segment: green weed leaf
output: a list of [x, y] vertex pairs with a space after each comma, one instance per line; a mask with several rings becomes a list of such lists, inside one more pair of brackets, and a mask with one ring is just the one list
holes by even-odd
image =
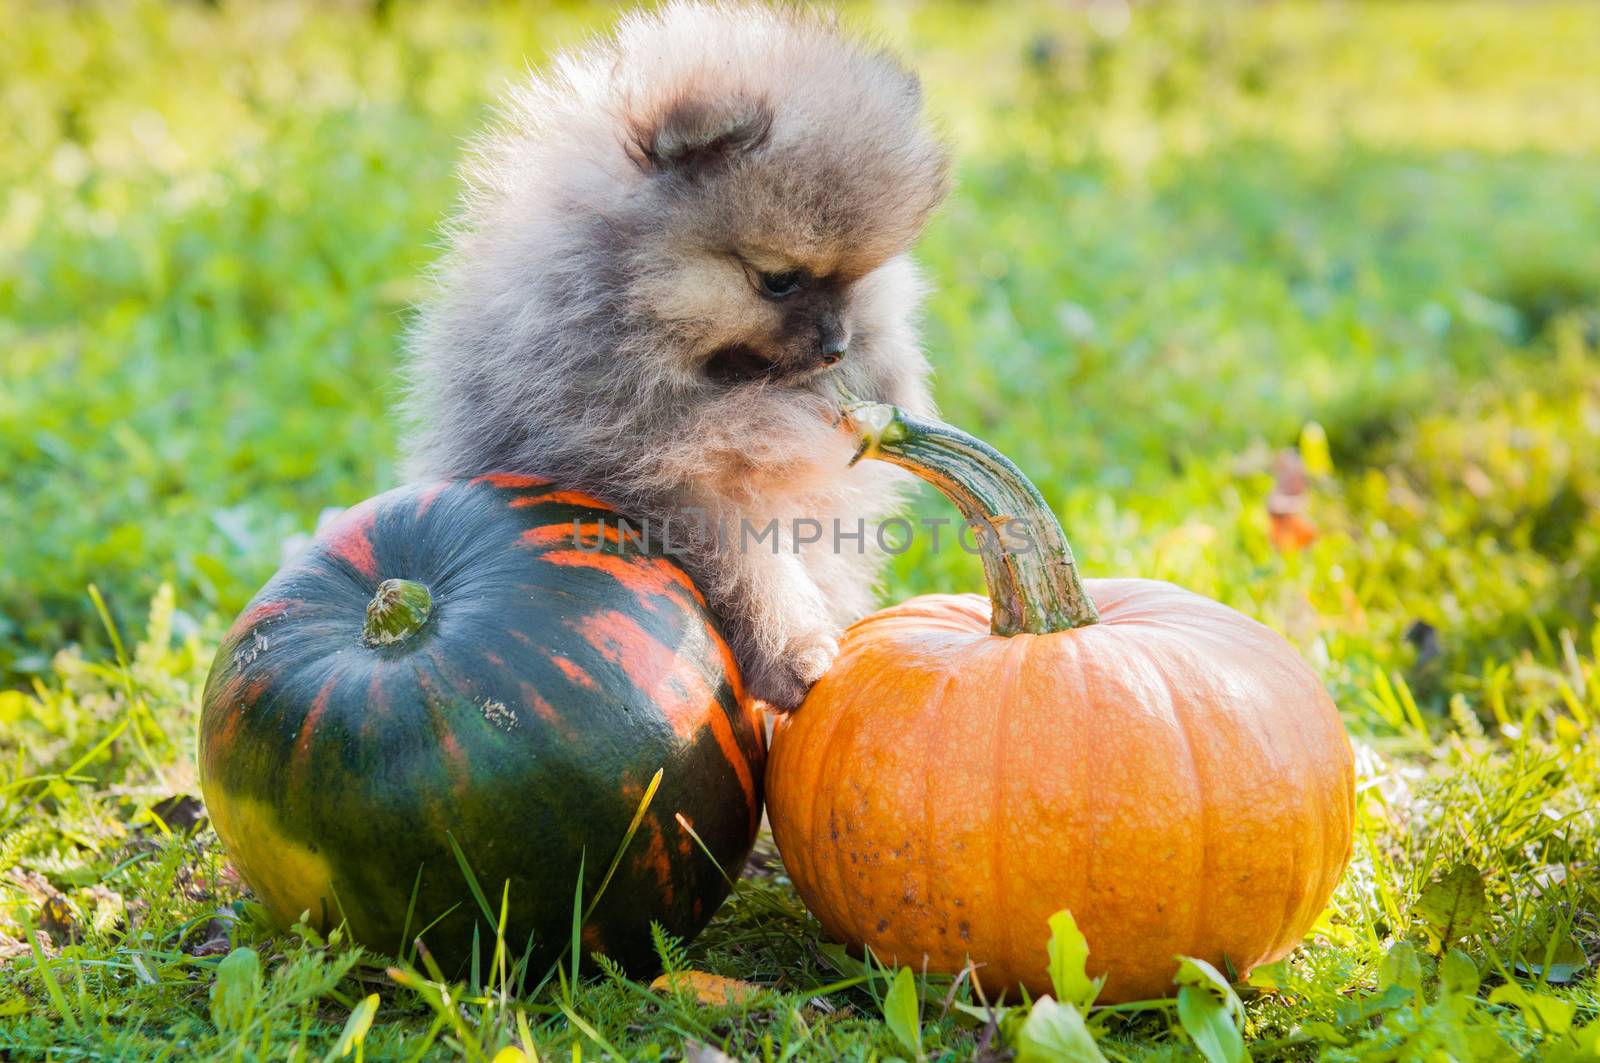
[[1084, 1009], [1092, 1004], [1104, 982], [1104, 977], [1090, 980], [1086, 969], [1089, 947], [1070, 910], [1063, 910], [1052, 915], [1048, 921], [1051, 934], [1048, 942], [1049, 972], [1056, 1000]]
[[1576, 1005], [1553, 996], [1529, 991], [1516, 982], [1509, 982], [1495, 989], [1489, 996], [1490, 1003], [1506, 1003], [1518, 1008], [1529, 1026], [1553, 1035], [1563, 1035], [1570, 1031], [1576, 1011]]
[[1289, 983], [1289, 965], [1285, 959], [1269, 964], [1259, 965], [1251, 970], [1245, 981], [1251, 987], [1262, 990], [1275, 991], [1284, 989]]
[[1105, 1063], [1105, 1057], [1099, 1049], [1079, 1010], [1074, 1006], [1060, 1004], [1048, 995], [1035, 1001], [1028, 1015], [1019, 1028], [1016, 1039], [1016, 1063]]
[[1319, 1020], [1313, 1020], [1301, 1024], [1296, 1030], [1297, 1040], [1311, 1040], [1339, 1046], [1346, 1046], [1350, 1041], [1331, 1023]]
[[1414, 946], [1410, 942], [1402, 940], [1394, 943], [1379, 964], [1378, 975], [1379, 988], [1384, 991], [1394, 986], [1406, 990], [1416, 999], [1421, 999], [1423, 975], [1422, 964]]
[[1242, 1004], [1232, 987], [1216, 968], [1206, 961], [1190, 957], [1179, 957], [1179, 969], [1173, 980], [1181, 987], [1176, 1000], [1180, 1023], [1208, 1063], [1241, 1063], [1249, 1058], [1242, 1038], [1243, 1018]]
[[379, 995], [374, 993], [364, 998], [352, 1011], [346, 1023], [335, 1050], [339, 1057], [346, 1057], [353, 1051], [359, 1051], [372, 1024], [380, 1001]]
[[262, 972], [258, 954], [252, 948], [242, 947], [232, 951], [218, 964], [211, 992], [210, 1008], [212, 1020], [219, 1031], [236, 1032], [244, 1028], [262, 993]]
[[1413, 908], [1413, 913], [1421, 919], [1430, 939], [1442, 950], [1457, 941], [1482, 932], [1488, 928], [1488, 903], [1482, 872], [1472, 863], [1462, 863], [1446, 871], [1427, 886]]
[[650, 933], [654, 950], [663, 972], [667, 974], [674, 974], [688, 968], [689, 963], [685, 946], [683, 940], [667, 932], [658, 921], [652, 920], [650, 924]]
[[893, 1035], [917, 1058], [921, 1058], [920, 1000], [917, 993], [914, 976], [910, 968], [901, 967], [883, 1001], [884, 1019]]
[[1465, 953], [1459, 949], [1451, 948], [1440, 963], [1439, 975], [1441, 995], [1454, 998], [1468, 998], [1476, 995], [1480, 984], [1480, 973], [1475, 962]]

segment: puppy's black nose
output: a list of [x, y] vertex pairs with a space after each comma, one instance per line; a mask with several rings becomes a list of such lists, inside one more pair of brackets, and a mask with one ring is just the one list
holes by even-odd
[[819, 354], [822, 364], [831, 366], [841, 361], [847, 351], [849, 336], [842, 330], [836, 330], [824, 329], [819, 336]]

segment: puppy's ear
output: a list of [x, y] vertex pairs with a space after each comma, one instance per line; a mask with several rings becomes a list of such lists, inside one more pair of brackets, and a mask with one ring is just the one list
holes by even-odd
[[695, 176], [719, 167], [759, 147], [768, 137], [772, 120], [771, 110], [763, 102], [747, 98], [736, 98], [716, 103], [687, 99], [674, 104], [660, 121], [640, 139], [643, 162], [652, 170]]

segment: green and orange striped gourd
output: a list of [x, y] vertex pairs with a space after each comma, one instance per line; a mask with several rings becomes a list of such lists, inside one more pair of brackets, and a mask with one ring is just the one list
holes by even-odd
[[[324, 931], [344, 922], [355, 939], [385, 953], [403, 952], [416, 934], [448, 965], [463, 962], [476, 941], [492, 949], [503, 888], [508, 887], [507, 945], [548, 961], [568, 946], [580, 864], [584, 870], [582, 944], [640, 968], [651, 965], [649, 923], [691, 937], [710, 919], [750, 850], [760, 821], [765, 737], [715, 618], [688, 577], [668, 556], [624, 533], [616, 511], [593, 498], [534, 477], [505, 474], [399, 488], [348, 510], [262, 589], [226, 635], [205, 690], [199, 745], [200, 774], [208, 812], [238, 871], [278, 922], [288, 925], [305, 914]], [[661, 779], [598, 901], [593, 900], [659, 770]]]

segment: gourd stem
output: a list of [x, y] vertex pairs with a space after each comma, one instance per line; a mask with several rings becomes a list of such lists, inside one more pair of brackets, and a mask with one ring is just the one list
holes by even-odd
[[412, 636], [425, 624], [432, 612], [433, 600], [427, 588], [419, 582], [402, 579], [390, 579], [382, 582], [367, 607], [363, 629], [363, 641], [370, 646], [392, 645]]
[[959, 508], [975, 531], [992, 605], [992, 631], [998, 635], [1056, 632], [1096, 623], [1099, 615], [1077, 572], [1073, 555], [1062, 528], [1036, 488], [1013, 462], [979, 439], [939, 421], [918, 419], [895, 406], [877, 403], [849, 403], [843, 409], [844, 423], [858, 436], [861, 446], [856, 456], [886, 461], [905, 468], [935, 486]]

